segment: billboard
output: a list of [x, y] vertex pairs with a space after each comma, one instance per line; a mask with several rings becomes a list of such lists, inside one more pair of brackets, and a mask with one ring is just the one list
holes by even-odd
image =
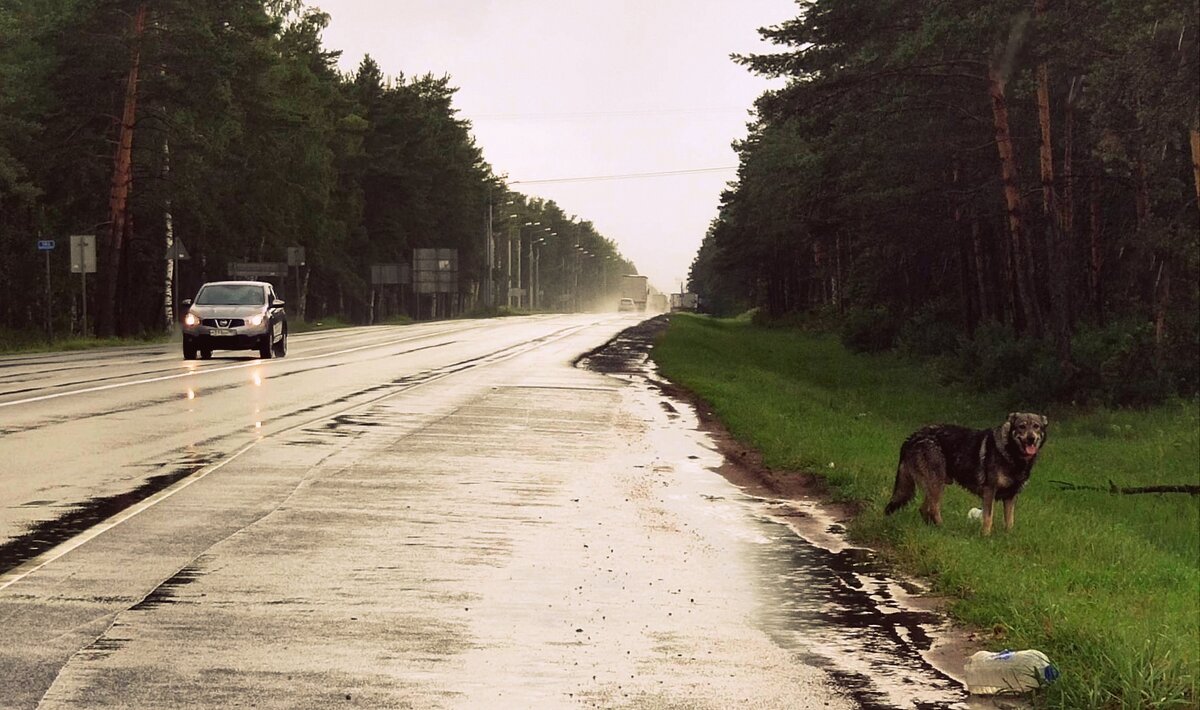
[[412, 276], [415, 294], [458, 293], [458, 256], [457, 249], [414, 249]]

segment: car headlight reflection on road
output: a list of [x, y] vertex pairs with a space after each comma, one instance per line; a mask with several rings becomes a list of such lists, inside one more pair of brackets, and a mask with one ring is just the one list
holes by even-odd
[[184, 323], [189, 326], [194, 326], [199, 323], [199, 319], [193, 314], [189, 312], [185, 315], [184, 319]]
[[264, 317], [262, 314], [251, 316], [247, 321], [250, 326], [258, 326], [262, 324]]

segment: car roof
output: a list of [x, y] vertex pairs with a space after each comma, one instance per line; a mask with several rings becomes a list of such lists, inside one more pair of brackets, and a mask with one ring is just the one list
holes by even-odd
[[269, 286], [269, 282], [255, 281], [213, 281], [211, 282], [207, 282], [202, 286], [217, 285], [232, 285], [255, 286]]

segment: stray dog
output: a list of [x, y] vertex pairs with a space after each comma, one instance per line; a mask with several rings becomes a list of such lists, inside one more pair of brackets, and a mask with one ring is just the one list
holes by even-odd
[[1028, 480], [1037, 456], [1046, 439], [1048, 420], [1042, 415], [1031, 413], [1011, 413], [1003, 424], [993, 429], [976, 430], [954, 425], [931, 425], [916, 431], [902, 444], [892, 497], [884, 512], [890, 515], [911, 500], [918, 486], [924, 493], [921, 513], [927, 523], [940, 525], [942, 521], [940, 507], [944, 487], [951, 482], [956, 482], [982, 498], [983, 535], [991, 535], [994, 500], [1003, 501], [1006, 530], [1010, 530], [1014, 523], [1016, 497]]

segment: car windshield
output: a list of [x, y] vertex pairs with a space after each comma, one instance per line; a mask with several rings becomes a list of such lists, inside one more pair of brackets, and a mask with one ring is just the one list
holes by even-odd
[[265, 301], [264, 289], [260, 286], [250, 285], [206, 285], [200, 291], [195, 301], [196, 305], [263, 305]]

